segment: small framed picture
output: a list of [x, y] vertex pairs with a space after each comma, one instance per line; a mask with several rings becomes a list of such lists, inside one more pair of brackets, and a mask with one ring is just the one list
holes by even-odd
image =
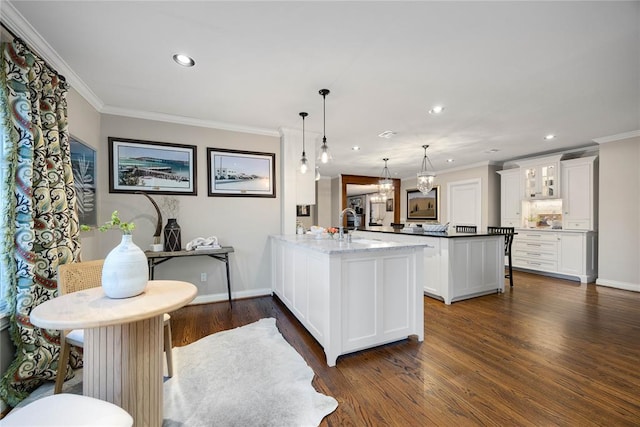
[[393, 204], [394, 199], [392, 198], [390, 198], [386, 200], [386, 212], [393, 212], [394, 208], [394, 202]]
[[276, 198], [275, 179], [275, 153], [269, 153], [212, 148], [207, 148], [208, 192], [208, 196], [257, 197]]
[[310, 216], [310, 205], [297, 205], [296, 210], [297, 210], [296, 215], [300, 217], [306, 217]]
[[407, 220], [426, 220], [439, 222], [439, 214], [440, 210], [439, 201], [439, 186], [435, 186], [430, 192], [425, 195], [418, 190], [407, 190]]
[[109, 193], [134, 193], [140, 191], [151, 193], [171, 195], [196, 195], [196, 146], [161, 142], [146, 141], [112, 137], [108, 137], [109, 175]]

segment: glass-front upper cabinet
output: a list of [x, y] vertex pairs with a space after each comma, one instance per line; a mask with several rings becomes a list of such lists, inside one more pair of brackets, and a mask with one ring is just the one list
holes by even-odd
[[528, 161], [519, 163], [524, 174], [524, 199], [560, 198], [560, 187], [559, 183], [560, 173], [560, 160], [561, 156], [554, 156], [552, 157], [538, 159], [534, 161]]

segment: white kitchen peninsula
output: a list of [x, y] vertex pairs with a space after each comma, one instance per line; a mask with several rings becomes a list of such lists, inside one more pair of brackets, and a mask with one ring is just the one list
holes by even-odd
[[359, 230], [354, 231], [354, 237], [400, 242], [420, 242], [426, 244], [423, 250], [425, 268], [422, 281], [423, 289], [426, 295], [443, 299], [446, 304], [478, 296], [504, 291], [504, 236], [495, 234], [474, 233], [438, 232], [409, 233], [402, 230], [395, 230], [389, 227], [376, 227], [375, 229]]
[[272, 290], [315, 338], [324, 349], [328, 366], [335, 366], [338, 356], [406, 338], [414, 334], [420, 342], [424, 340], [423, 297], [424, 257], [423, 253], [424, 243], [417, 241], [401, 243], [355, 239], [351, 242], [328, 239], [316, 239], [312, 234], [271, 236], [272, 270]]

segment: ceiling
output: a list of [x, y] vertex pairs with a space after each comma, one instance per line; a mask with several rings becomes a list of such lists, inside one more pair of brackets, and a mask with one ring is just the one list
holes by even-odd
[[[334, 160], [319, 169], [324, 177], [342, 173], [379, 176], [387, 156], [393, 177], [414, 177], [422, 162], [422, 144], [429, 144], [428, 155], [438, 173], [450, 169], [593, 145], [595, 139], [640, 130], [640, 2], [403, 2], [317, 2], [119, 1], [3, 1], [1, 19], [55, 67], [98, 111], [279, 136], [279, 128], [302, 128], [299, 112], [307, 111], [306, 128], [321, 140], [323, 125], [322, 87], [332, 91], [326, 98], [326, 137]], [[177, 52], [190, 54], [197, 62], [194, 68], [181, 68], [170, 59]], [[437, 104], [446, 107], [441, 115], [429, 115], [428, 110]], [[377, 136], [387, 130], [397, 133], [388, 139]], [[550, 142], [543, 139], [550, 133], [558, 136]]]

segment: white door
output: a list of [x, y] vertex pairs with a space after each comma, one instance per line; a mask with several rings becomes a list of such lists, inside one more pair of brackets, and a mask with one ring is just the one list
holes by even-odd
[[475, 225], [480, 229], [482, 225], [481, 220], [482, 216], [481, 179], [475, 179], [449, 183], [447, 186], [448, 212], [449, 223], [453, 228], [457, 225]]

